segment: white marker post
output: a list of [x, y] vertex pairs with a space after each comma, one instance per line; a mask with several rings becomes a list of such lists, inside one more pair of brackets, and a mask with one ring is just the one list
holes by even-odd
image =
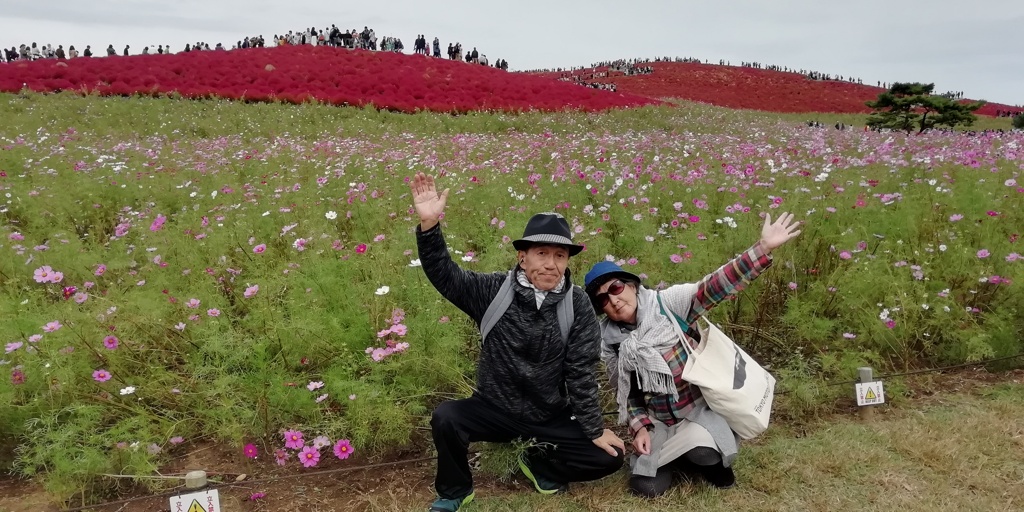
[[882, 381], [875, 381], [873, 378], [873, 370], [869, 367], [862, 367], [858, 369], [860, 383], [856, 384], [855, 391], [861, 419], [864, 421], [872, 421], [874, 414], [874, 406], [878, 404], [884, 403], [884, 390]]

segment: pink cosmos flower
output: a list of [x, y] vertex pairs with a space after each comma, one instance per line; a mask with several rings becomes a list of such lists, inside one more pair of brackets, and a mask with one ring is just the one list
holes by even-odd
[[852, 254], [848, 251], [844, 251], [840, 252], [839, 257], [844, 260], [848, 260], [852, 258]]
[[847, 339], [854, 339], [856, 338], [856, 334], [855, 334], [847, 332], [843, 334], [843, 337]]
[[256, 295], [259, 290], [259, 285], [254, 285], [246, 288], [245, 292], [243, 294], [245, 298], [251, 298]]
[[976, 254], [979, 259], [983, 259], [989, 257], [990, 255], [989, 251], [986, 249], [981, 249]]
[[98, 276], [102, 276], [105, 272], [107, 268], [106, 265], [102, 264], [98, 264], [96, 270], [94, 271], [94, 275]]
[[79, 292], [74, 295], [73, 299], [77, 304], [81, 304], [87, 301], [88, 297], [87, 293]]
[[328, 394], [323, 394], [319, 396], [315, 399], [316, 404], [317, 403], [320, 403], [326, 400], [329, 396]]
[[1004, 258], [1008, 262], [1014, 262], [1019, 260], [1024, 259], [1024, 257], [1023, 257], [1017, 253], [1011, 253]]
[[256, 458], [258, 455], [258, 449], [256, 445], [249, 443], [244, 446], [243, 451], [244, 455], [249, 458]]
[[326, 436], [321, 435], [313, 439], [312, 445], [315, 449], [319, 450], [320, 449], [331, 445], [330, 439]]
[[158, 214], [151, 224], [149, 229], [154, 232], [159, 231], [163, 226], [166, 221], [166, 217], [161, 214]]
[[23, 346], [23, 342], [12, 342], [5, 345], [5, 353], [9, 353], [13, 352], [17, 350]]
[[682, 262], [683, 260], [682, 256], [678, 254], [673, 254], [671, 255], [670, 256], [670, 261], [673, 263], [677, 264]]
[[275, 452], [275, 460], [276, 464], [280, 466], [284, 466], [287, 462], [290, 457], [289, 453], [283, 449], [277, 449]]
[[212, 308], [207, 310], [207, 312], [208, 316], [212, 317], [216, 317], [220, 316], [220, 310], [216, 308]]
[[305, 446], [298, 455], [303, 466], [307, 468], [314, 467], [318, 464], [320, 456], [319, 451], [312, 446]]
[[798, 288], [798, 284], [794, 282], [790, 282], [788, 285], [789, 289], [791, 290], [795, 290]]
[[17, 368], [12, 369], [11, 376], [11, 381], [13, 385], [22, 385], [25, 381], [25, 372], [19, 367], [15, 367]]
[[266, 493], [262, 492], [255, 492], [250, 495], [249, 500], [252, 501], [257, 501], [263, 499], [266, 495]]
[[891, 329], [895, 327], [896, 323], [894, 320], [890, 319], [889, 319], [885, 321], [885, 324], [887, 328]]
[[302, 238], [298, 238], [293, 242], [293, 246], [296, 250], [301, 252], [305, 250], [308, 243], [307, 239]]
[[193, 298], [192, 298], [187, 301], [185, 305], [189, 308], [196, 308], [200, 305], [201, 301], [197, 299]]
[[100, 369], [93, 372], [92, 376], [96, 382], [105, 382], [111, 379], [111, 374], [104, 369]]
[[28, 341], [31, 343], [36, 343], [42, 339], [42, 335], [38, 334], [34, 334], [28, 337]]
[[169, 439], [169, 443], [173, 445], [175, 445], [180, 444], [184, 442], [184, 438], [180, 436], [176, 436]]
[[324, 382], [320, 381], [310, 381], [307, 386], [308, 391], [314, 391], [319, 389], [323, 387], [324, 386]]
[[47, 323], [42, 329], [47, 333], [54, 332], [60, 329], [62, 326], [61, 322], [55, 320]]
[[24, 236], [19, 232], [13, 232], [9, 235], [9, 239], [13, 241], [22, 241], [24, 240]]
[[260, 244], [253, 247], [253, 253], [257, 254], [261, 254], [265, 252], [266, 248], [266, 244]]
[[348, 439], [339, 439], [335, 444], [333, 448], [334, 454], [340, 459], [344, 460], [351, 456], [354, 451], [353, 447]]
[[365, 244], [358, 244], [356, 248], [356, 252], [359, 254], [364, 254], [367, 250], [367, 245]]
[[300, 449], [305, 445], [302, 431], [288, 430], [283, 433], [283, 436], [286, 448], [296, 450]]
[[108, 335], [103, 339], [103, 343], [106, 348], [110, 350], [114, 350], [118, 348], [119, 342], [118, 338], [112, 335]]
[[398, 336], [405, 336], [407, 333], [407, 326], [404, 324], [397, 324], [391, 327], [391, 332]]
[[44, 265], [36, 269], [33, 273], [33, 277], [36, 281], [36, 283], [53, 283], [53, 269], [48, 265]]
[[956, 222], [963, 219], [963, 215], [961, 214], [954, 214], [949, 217], [949, 221], [952, 222]]

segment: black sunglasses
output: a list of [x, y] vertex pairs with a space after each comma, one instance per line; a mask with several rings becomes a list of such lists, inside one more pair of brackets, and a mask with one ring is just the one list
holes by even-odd
[[595, 300], [600, 308], [604, 308], [608, 303], [610, 299], [610, 296], [616, 296], [620, 294], [624, 291], [626, 285], [620, 280], [617, 279], [612, 281], [606, 292], [603, 292], [595, 295]]

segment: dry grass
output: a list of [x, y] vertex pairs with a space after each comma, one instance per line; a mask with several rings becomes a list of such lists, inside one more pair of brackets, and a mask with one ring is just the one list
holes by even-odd
[[[983, 511], [1024, 510], [1024, 390], [1024, 384], [1017, 382], [981, 389], [969, 394], [935, 395], [928, 400], [929, 405], [916, 409], [882, 408], [873, 423], [863, 424], [855, 418], [833, 418], [802, 436], [780, 428], [755, 444], [745, 446], [736, 467], [739, 484], [734, 490], [718, 491], [701, 484], [683, 483], [661, 499], [646, 501], [631, 497], [625, 491], [627, 476], [624, 471], [597, 483], [575, 485], [567, 496], [547, 497], [528, 492], [524, 485], [511, 489], [499, 488], [477, 493], [477, 499], [466, 512], [503, 511], [542, 512], [567, 511], [761, 511], [904, 510], [937, 511], [948, 510]], [[430, 497], [428, 488], [418, 503], [405, 503], [406, 510], [423, 510]], [[398, 503], [374, 501], [367, 510], [395, 510]]]

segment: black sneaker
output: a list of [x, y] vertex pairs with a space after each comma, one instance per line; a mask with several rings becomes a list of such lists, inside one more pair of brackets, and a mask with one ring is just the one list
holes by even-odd
[[734, 487], [736, 482], [734, 471], [731, 467], [726, 467], [721, 462], [710, 466], [699, 466], [701, 475], [708, 483], [717, 488], [722, 489], [728, 489]]

